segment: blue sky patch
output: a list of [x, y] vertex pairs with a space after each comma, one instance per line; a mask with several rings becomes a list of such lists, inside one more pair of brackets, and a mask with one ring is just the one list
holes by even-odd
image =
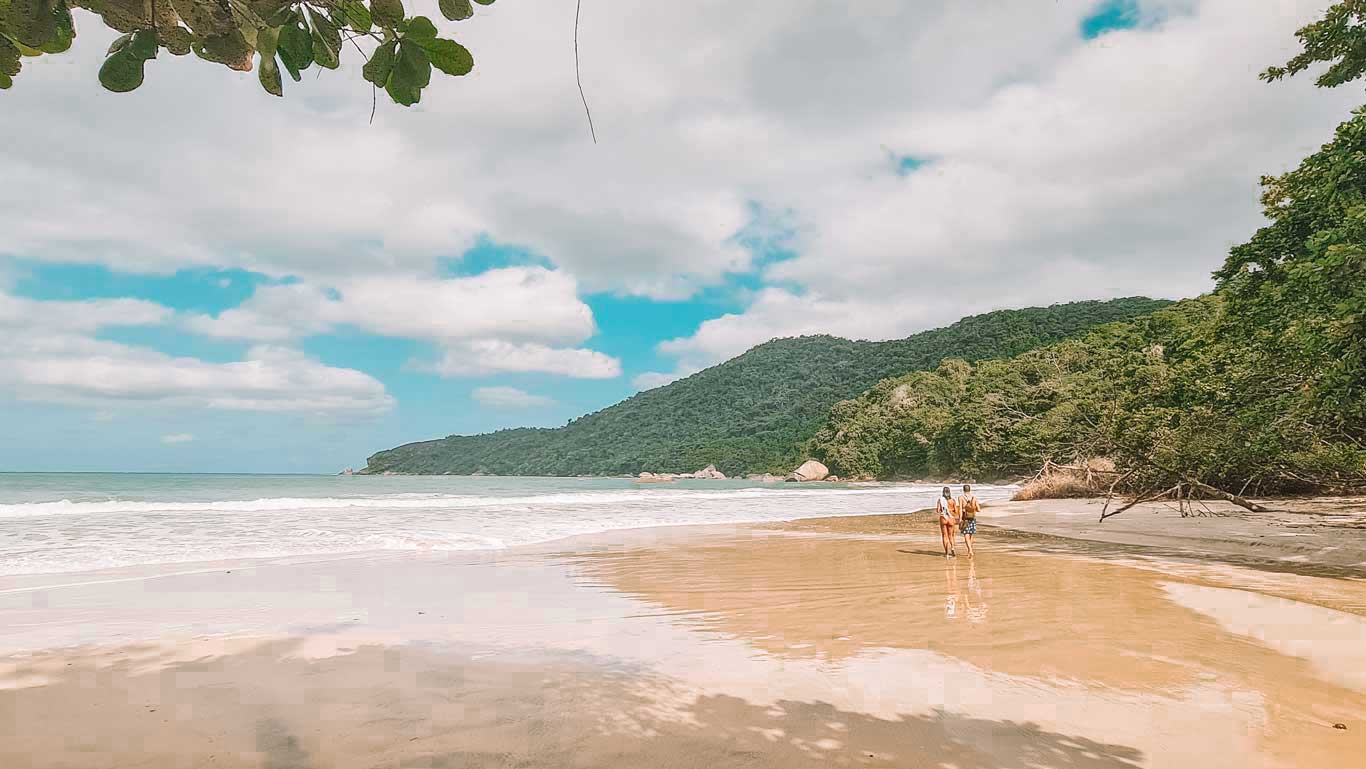
[[215, 314], [239, 305], [253, 294], [257, 286], [269, 283], [285, 283], [293, 280], [275, 280], [265, 275], [238, 269], [188, 269], [165, 275], [146, 274], [115, 271], [99, 264], [50, 263], [16, 259], [13, 263], [16, 274], [13, 295], [40, 300], [72, 300], [134, 298], [155, 302], [179, 311]]
[[1140, 12], [1137, 0], [1104, 0], [1087, 16], [1082, 21], [1080, 27], [1081, 34], [1084, 39], [1091, 40], [1113, 31], [1134, 28], [1140, 23]]
[[471, 277], [490, 270], [519, 266], [536, 266], [549, 268], [553, 266], [549, 259], [522, 247], [498, 242], [486, 236], [481, 236], [473, 247], [457, 258], [441, 261], [442, 275], [453, 277]]

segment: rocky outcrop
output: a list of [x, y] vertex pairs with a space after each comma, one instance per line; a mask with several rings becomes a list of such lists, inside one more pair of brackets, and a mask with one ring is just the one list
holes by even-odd
[[641, 472], [637, 477], [637, 482], [670, 482], [680, 479], [724, 480], [728, 477], [713, 465], [709, 465], [705, 469], [690, 473], [663, 473]]
[[817, 460], [808, 460], [786, 476], [785, 480], [789, 482], [802, 482], [821, 481], [829, 476], [830, 472], [827, 466]]

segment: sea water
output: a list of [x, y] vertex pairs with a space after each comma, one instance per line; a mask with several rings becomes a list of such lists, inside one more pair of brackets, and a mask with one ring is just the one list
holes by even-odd
[[[646, 485], [624, 478], [515, 478], [511, 477], [0, 473], [0, 575], [75, 572], [119, 567], [247, 558], [352, 553], [385, 550], [473, 550], [498, 549], [611, 530], [656, 526], [777, 521], [816, 517], [906, 512], [931, 506], [941, 487], [915, 484], [785, 484], [698, 480]], [[983, 500], [1006, 498], [1014, 488], [982, 485], [975, 488]]]

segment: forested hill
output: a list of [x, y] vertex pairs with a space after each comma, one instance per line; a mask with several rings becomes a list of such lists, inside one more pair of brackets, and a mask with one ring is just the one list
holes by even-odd
[[522, 428], [408, 444], [372, 455], [364, 473], [539, 475], [614, 475], [653, 472], [691, 472], [713, 463], [726, 474], [790, 470], [801, 458], [802, 447], [825, 423], [832, 404], [854, 396], [886, 377], [935, 368], [946, 357], [976, 360], [1006, 357], [1082, 334], [1099, 325], [1148, 314], [1170, 303], [1144, 298], [1089, 301], [1017, 310], [1004, 310], [966, 318], [950, 326], [891, 341], [855, 341], [824, 335], [770, 340], [737, 357], [674, 383], [638, 394], [622, 402], [554, 429]]

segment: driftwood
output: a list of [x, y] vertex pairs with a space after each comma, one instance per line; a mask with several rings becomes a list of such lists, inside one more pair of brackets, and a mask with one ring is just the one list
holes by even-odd
[[1108, 496], [1106, 502], [1103, 507], [1099, 522], [1103, 522], [1106, 518], [1115, 516], [1145, 502], [1152, 501], [1169, 495], [1175, 491], [1175, 489], [1168, 489], [1162, 491], [1145, 495], [1139, 495], [1134, 499], [1113, 512], [1107, 512], [1112, 498]]

